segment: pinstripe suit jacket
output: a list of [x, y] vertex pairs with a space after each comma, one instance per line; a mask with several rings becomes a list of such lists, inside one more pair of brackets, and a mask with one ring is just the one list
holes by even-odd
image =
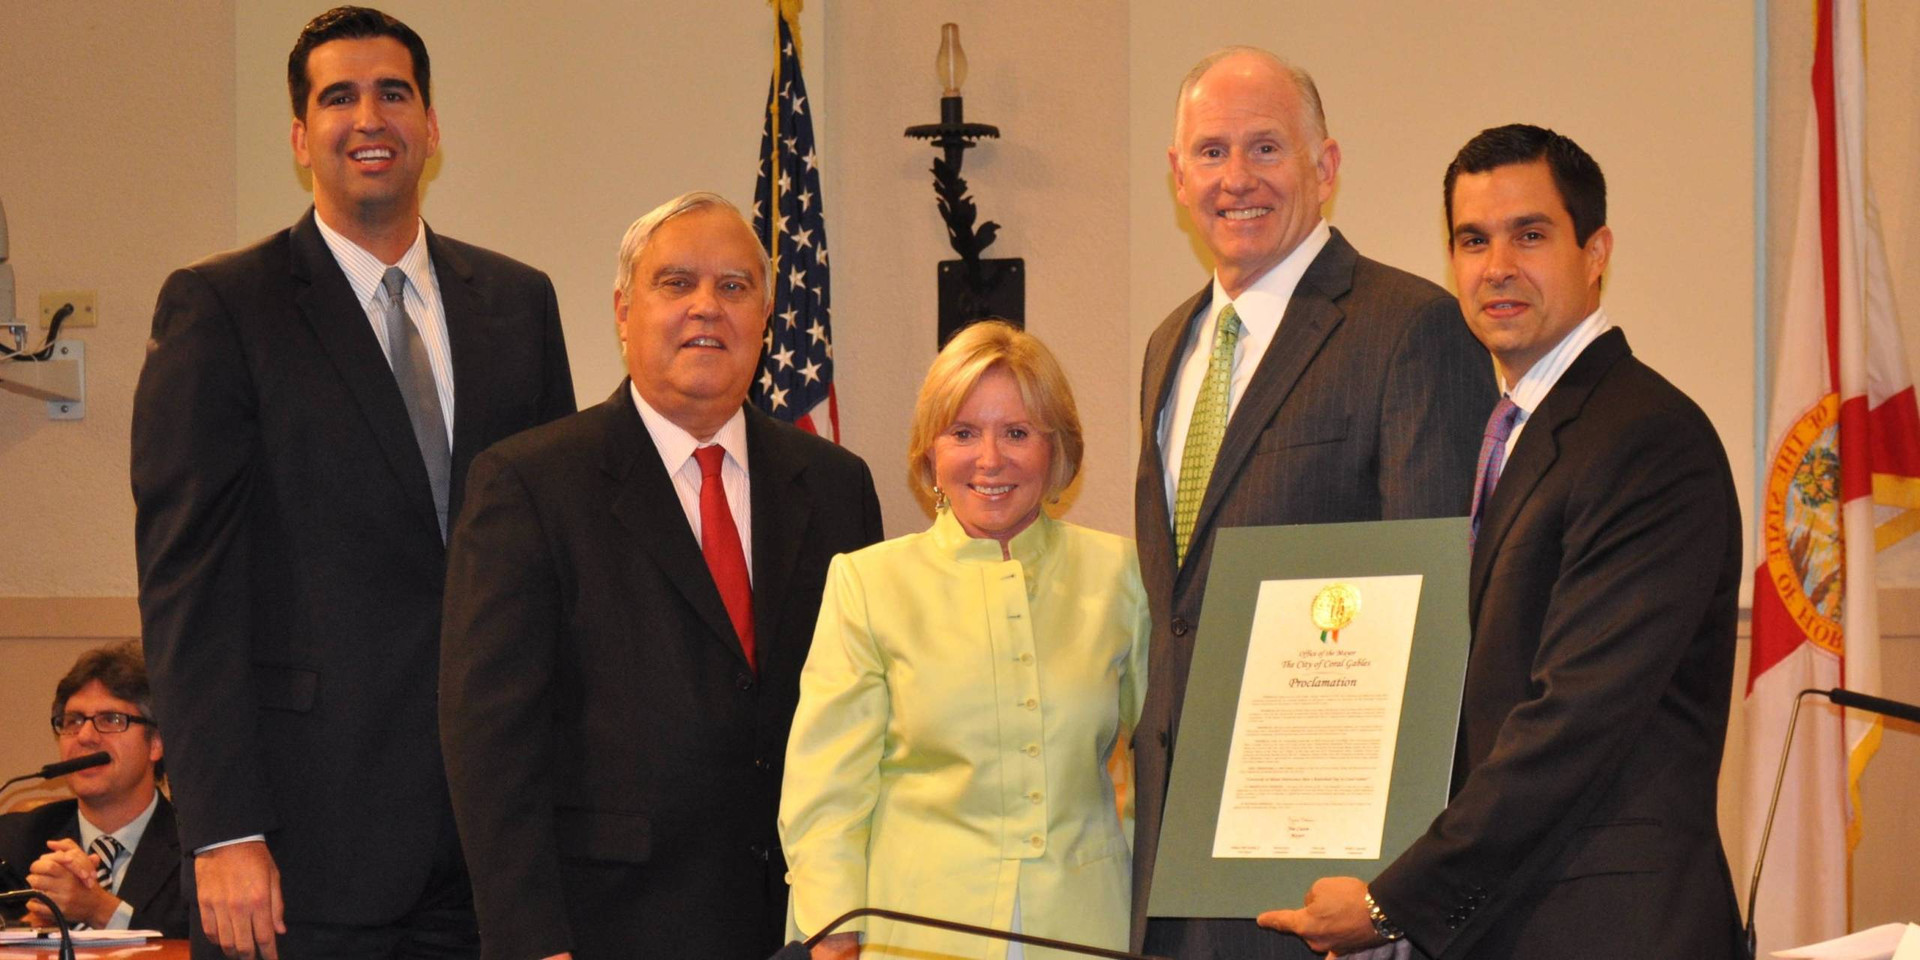
[[1148, 693], [1135, 737], [1138, 823], [1135, 851], [1132, 943], [1175, 958], [1313, 956], [1298, 939], [1258, 929], [1252, 920], [1157, 920], [1149, 932], [1146, 914], [1168, 777], [1216, 529], [1228, 527], [1458, 516], [1468, 512], [1480, 435], [1496, 397], [1490, 359], [1469, 331], [1452, 296], [1426, 280], [1360, 256], [1337, 229], [1301, 278], [1275, 336], [1229, 422], [1183, 564], [1176, 566], [1157, 423], [1170, 398], [1174, 370], [1211, 293], [1206, 288], [1173, 311], [1148, 341], [1143, 372], [1141, 456], [1136, 488], [1136, 526], [1142, 575], [1153, 614]]

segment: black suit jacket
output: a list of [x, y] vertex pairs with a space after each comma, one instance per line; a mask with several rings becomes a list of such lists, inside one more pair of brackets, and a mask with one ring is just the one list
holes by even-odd
[[[1480, 437], [1497, 396], [1489, 357], [1471, 335], [1452, 296], [1428, 281], [1363, 257], [1337, 231], [1304, 273], [1278, 328], [1227, 428], [1183, 564], [1176, 566], [1158, 424], [1171, 399], [1174, 369], [1210, 296], [1210, 287], [1176, 308], [1153, 334], [1146, 349], [1143, 378], [1141, 455], [1136, 490], [1136, 536], [1153, 618], [1148, 694], [1134, 738], [1138, 813], [1134, 866], [1133, 944], [1141, 946], [1170, 767], [1216, 529], [1228, 527], [1458, 516], [1468, 512]], [[1313, 956], [1299, 940], [1259, 929], [1249, 920], [1153, 922], [1152, 950], [1177, 957]]]
[[[187, 910], [181, 887], [180, 852], [173, 807], [163, 794], [114, 894], [133, 908], [130, 929], [152, 929], [174, 939], [187, 937]], [[24, 875], [34, 861], [48, 852], [47, 841], [62, 838], [80, 842], [78, 800], [69, 799], [46, 804], [29, 811], [0, 816], [0, 856]]]
[[[293, 227], [250, 247], [210, 258], [172, 273], [161, 290], [135, 399], [131, 466], [145, 648], [185, 849], [263, 833], [280, 868], [287, 920], [380, 925], [401, 916], [423, 893], [435, 855], [456, 857], [436, 726], [435, 693], [445, 556], [426, 472], [397, 386], [370, 323], [309, 214]], [[445, 310], [454, 379], [451, 515], [460, 509], [465, 467], [481, 449], [511, 434], [573, 411], [573, 392], [553, 288], [544, 274], [497, 254], [429, 233], [428, 244]]]
[[1453, 799], [1424, 836], [1371, 884], [1377, 902], [1421, 950], [1440, 958], [1735, 957], [1739, 950], [1739, 918], [1716, 823], [1716, 791], [1731, 692], [1741, 554], [1741, 519], [1724, 449], [1706, 415], [1676, 388], [1632, 357], [1623, 334], [1614, 329], [1588, 346], [1529, 418], [1484, 513], [1469, 578], [1473, 630]]
[[775, 822], [788, 732], [831, 557], [882, 538], [879, 508], [869, 470], [853, 453], [747, 409], [757, 676], [748, 665], [656, 448], [624, 383], [605, 403], [487, 450], [472, 466], [470, 505], [452, 540], [442, 658], [442, 726], [454, 801], [473, 874], [484, 958], [518, 960], [572, 950], [578, 958], [647, 956], [760, 959], [777, 950], [783, 938], [787, 884]]

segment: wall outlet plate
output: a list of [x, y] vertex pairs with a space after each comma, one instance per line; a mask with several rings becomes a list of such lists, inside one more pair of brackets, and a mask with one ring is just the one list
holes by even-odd
[[64, 305], [71, 302], [74, 306], [74, 312], [63, 323], [62, 330], [84, 327], [94, 327], [98, 325], [96, 292], [92, 290], [55, 290], [44, 292], [40, 295], [40, 325], [42, 329], [49, 328], [53, 315]]

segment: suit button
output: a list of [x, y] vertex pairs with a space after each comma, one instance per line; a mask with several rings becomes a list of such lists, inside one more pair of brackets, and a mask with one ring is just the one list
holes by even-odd
[[1157, 732], [1157, 739], [1160, 746], [1164, 748], [1169, 747], [1169, 739], [1168, 732], [1164, 729]]
[[1031, 836], [1029, 839], [1031, 846], [1036, 849], [1041, 849], [1044, 845], [1044, 840], [1041, 836], [1036, 834]]
[[765, 772], [770, 769], [771, 765], [767, 759], [763, 757], [756, 757], [753, 762], [755, 769]]
[[735, 680], [737, 688], [743, 691], [750, 690], [754, 685], [754, 679], [749, 673], [741, 672], [736, 675]]
[[1175, 617], [1171, 623], [1171, 630], [1174, 636], [1184, 636], [1190, 631], [1190, 625], [1188, 621], [1183, 618]]
[[1032, 757], [1038, 757], [1040, 754], [1040, 746], [1036, 743], [1030, 743], [1025, 746], [1024, 751], [1027, 756]]
[[769, 848], [765, 845], [756, 843], [749, 847], [749, 853], [755, 858], [764, 862], [769, 860]]

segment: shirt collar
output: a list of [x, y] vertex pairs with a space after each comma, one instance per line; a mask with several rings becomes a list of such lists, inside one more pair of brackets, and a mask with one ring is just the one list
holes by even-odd
[[630, 380], [629, 391], [642, 420], [670, 474], [677, 472], [699, 447], [712, 444], [721, 446], [743, 472], [749, 468], [744, 407], [737, 410], [714, 435], [711, 441], [701, 441], [650, 406]]
[[1231, 302], [1243, 326], [1255, 339], [1270, 340], [1277, 329], [1304, 273], [1331, 239], [1331, 228], [1322, 218], [1314, 228], [1283, 260], [1257, 279], [1237, 297], [1229, 300], [1216, 270], [1214, 275], [1209, 321]]
[[930, 533], [936, 546], [955, 560], [964, 562], [995, 563], [1009, 559], [1020, 562], [1027, 570], [1035, 569], [1057, 538], [1058, 524], [1047, 513], [1043, 507], [1034, 521], [1024, 530], [1014, 536], [1007, 546], [1008, 557], [1003, 557], [1001, 545], [996, 539], [971, 537], [953, 514], [951, 508], [938, 511]]
[[[381, 281], [387, 266], [380, 259], [328, 225], [316, 212], [314, 218], [323, 239], [346, 275], [358, 301], [365, 304], [382, 295]], [[416, 218], [417, 228], [415, 240], [394, 266], [399, 266], [416, 291], [426, 289], [432, 278], [431, 263], [425, 239], [424, 221]]]
[[1513, 385], [1501, 384], [1503, 391], [1521, 411], [1521, 421], [1530, 417], [1565, 372], [1591, 342], [1606, 332], [1611, 326], [1603, 308], [1597, 308], [1539, 360]]
[[[159, 796], [157, 789], [143, 812], [127, 824], [111, 834], [129, 851], [137, 848], [143, 835], [157, 808]], [[95, 839], [107, 833], [91, 823], [83, 813], [79, 813], [77, 817], [79, 822], [80, 844], [83, 850], [89, 848]]]

